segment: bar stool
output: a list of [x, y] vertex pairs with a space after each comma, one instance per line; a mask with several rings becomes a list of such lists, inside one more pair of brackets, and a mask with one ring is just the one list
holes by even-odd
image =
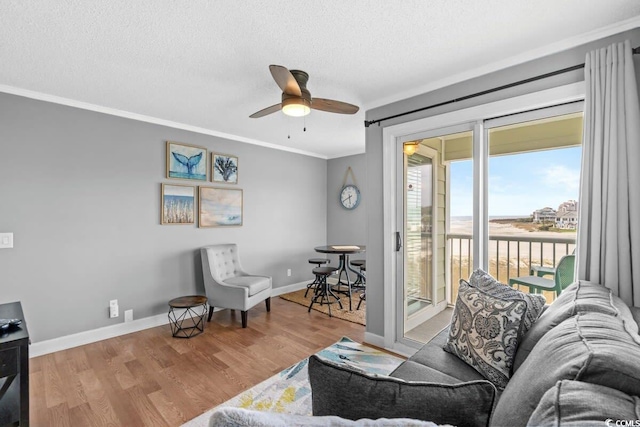
[[360, 270], [360, 274], [358, 274], [353, 286], [358, 287], [363, 287], [366, 283], [366, 278], [364, 273], [366, 270], [366, 260], [354, 260], [350, 262], [351, 266], [358, 267]]
[[[310, 312], [314, 303], [319, 303], [320, 305], [327, 304], [328, 306], [329, 316], [332, 317], [331, 310], [331, 304], [337, 302], [342, 310], [342, 305], [339, 297], [335, 295], [327, 281], [327, 278], [337, 270], [337, 268], [328, 266], [329, 267], [317, 267], [312, 270], [319, 282], [315, 289], [314, 297], [312, 295], [310, 306], [309, 304], [308, 312]], [[335, 298], [335, 301], [331, 301], [330, 297]]]
[[[307, 261], [311, 264], [316, 264], [318, 268], [325, 264], [329, 263], [329, 259], [319, 258], [312, 258]], [[312, 282], [307, 285], [307, 289], [304, 296], [306, 298], [309, 291], [309, 290], [313, 288], [315, 292], [315, 290], [317, 286], [320, 282], [319, 281], [319, 276], [316, 275], [316, 277], [313, 282]]]
[[[365, 288], [366, 282], [366, 260], [355, 260], [351, 262], [351, 264], [360, 268], [360, 272], [361, 276], [359, 275], [356, 282], [360, 287]], [[359, 309], [363, 301], [366, 301], [366, 289], [362, 291], [356, 310], [360, 310]]]

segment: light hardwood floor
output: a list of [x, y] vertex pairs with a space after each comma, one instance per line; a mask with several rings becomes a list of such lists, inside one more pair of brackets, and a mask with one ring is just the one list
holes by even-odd
[[158, 327], [30, 359], [30, 417], [32, 426], [178, 426], [310, 355], [330, 345], [345, 335], [361, 343], [365, 334], [363, 326], [327, 316], [315, 311], [308, 313], [306, 307], [274, 297], [272, 301], [271, 313], [267, 313], [263, 303], [249, 311], [248, 329], [241, 329], [240, 312], [221, 311], [216, 313], [201, 335], [188, 339], [172, 338], [169, 325]]

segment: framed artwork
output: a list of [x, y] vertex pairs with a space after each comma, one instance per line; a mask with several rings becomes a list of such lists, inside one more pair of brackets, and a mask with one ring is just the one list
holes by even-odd
[[207, 151], [205, 148], [183, 144], [175, 142], [167, 141], [166, 150], [166, 178], [172, 178], [185, 179], [203, 181], [207, 181]]
[[238, 180], [238, 157], [216, 153], [212, 153], [212, 181], [216, 182], [233, 184], [237, 184]]
[[206, 187], [199, 186], [199, 227], [239, 226], [243, 225], [243, 193], [242, 189]]
[[161, 190], [162, 195], [161, 218], [161, 224], [194, 224], [195, 220], [195, 212], [194, 208], [195, 196], [195, 187], [185, 185], [165, 184], [163, 182]]

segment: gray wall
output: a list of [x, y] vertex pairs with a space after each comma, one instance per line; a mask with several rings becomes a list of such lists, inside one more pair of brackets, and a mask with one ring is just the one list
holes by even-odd
[[[198, 248], [210, 244], [232, 242], [238, 243], [243, 265], [248, 271], [271, 275], [275, 287], [308, 280], [311, 276], [307, 259], [316, 255], [312, 247], [327, 243], [327, 160], [320, 159], [10, 95], [0, 93], [0, 232], [14, 232], [14, 249], [0, 249], [0, 302], [22, 301], [33, 343], [122, 322], [124, 309], [134, 309], [134, 319], [166, 313], [168, 300], [177, 296], [204, 292]], [[239, 156], [239, 181], [236, 187], [244, 190], [244, 223], [242, 227], [200, 229], [193, 225], [160, 225], [160, 183], [192, 184], [184, 180], [165, 179], [165, 140], [184, 142]], [[108, 301], [118, 298], [121, 313], [118, 319], [108, 319]], [[287, 268], [292, 268], [292, 277], [285, 276]]]
[[[384, 274], [383, 267], [383, 228], [382, 135], [384, 127], [445, 113], [495, 101], [584, 80], [583, 71], [580, 70], [464, 101], [383, 122], [379, 126], [373, 125], [366, 129], [367, 206], [368, 223], [367, 250], [367, 332], [381, 336], [384, 336], [384, 290], [382, 280]], [[591, 50], [604, 47], [612, 43], [630, 39], [633, 47], [640, 45], [640, 29], [635, 29], [563, 52], [486, 75], [415, 97], [377, 108], [366, 112], [366, 120], [373, 120], [435, 104], [564, 68], [583, 63], [587, 52]], [[640, 80], [640, 59], [636, 54], [634, 61], [639, 82]]]
[[[366, 154], [360, 154], [328, 160], [327, 168], [327, 244], [360, 245], [366, 245], [367, 233], [367, 211], [366, 207], [368, 194], [366, 187], [367, 180], [366, 173]], [[354, 184], [353, 175], [361, 194], [361, 201], [358, 207], [353, 210], [344, 209], [339, 200], [339, 195], [344, 182], [348, 167], [352, 168], [353, 176], [349, 173], [346, 184]], [[351, 259], [364, 259], [367, 254], [359, 254], [351, 257]], [[336, 266], [337, 257], [330, 257]]]

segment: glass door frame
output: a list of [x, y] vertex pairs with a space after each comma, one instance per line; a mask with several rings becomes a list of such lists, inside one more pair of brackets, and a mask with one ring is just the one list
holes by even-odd
[[584, 100], [584, 82], [579, 82], [464, 109], [386, 127], [382, 131], [382, 152], [383, 180], [382, 184], [383, 202], [383, 283], [384, 333], [382, 337], [374, 335], [369, 332], [365, 333], [365, 340], [393, 351], [407, 355], [413, 354], [417, 348], [414, 341], [408, 340], [398, 335], [398, 281], [397, 277], [398, 261], [396, 245], [397, 222], [399, 197], [397, 193], [398, 155], [401, 151], [403, 142], [422, 139], [435, 129], [443, 129], [461, 126], [473, 126], [473, 143], [474, 209], [473, 232], [474, 268], [487, 265], [488, 233], [487, 211], [488, 155], [488, 141], [483, 127], [486, 120], [576, 101]]
[[[403, 149], [406, 142], [440, 137], [463, 132], [473, 131], [474, 124], [462, 124], [458, 125], [434, 129], [398, 138], [396, 142], [396, 164], [398, 174], [396, 178], [398, 199], [396, 215], [397, 221], [396, 228], [402, 237], [402, 249], [396, 252], [396, 312], [396, 333], [396, 342], [411, 348], [419, 348], [424, 344], [405, 337], [405, 323], [407, 319], [405, 312], [405, 273], [407, 265], [405, 254], [407, 236], [405, 219], [406, 215], [405, 208], [406, 203], [404, 198], [406, 186], [405, 179], [406, 179], [407, 157], [404, 153]], [[449, 290], [447, 286], [445, 297], [443, 301], [437, 303], [437, 235], [432, 241], [432, 276], [431, 280], [433, 289], [434, 300], [428, 308], [435, 315], [447, 306]], [[420, 146], [419, 150], [423, 150], [427, 157], [433, 158], [432, 193], [433, 200], [432, 229], [436, 232], [437, 216], [437, 168], [439, 164], [439, 153], [434, 149], [424, 146]], [[449, 281], [449, 271], [445, 271], [445, 283]], [[450, 225], [446, 222], [446, 233]]]
[[[407, 206], [408, 202], [407, 193], [409, 156], [403, 155], [403, 174], [402, 189], [404, 200], [402, 205], [404, 209], [402, 215], [397, 216], [404, 223], [397, 226], [403, 228], [402, 251], [398, 251], [398, 256], [402, 257], [403, 261], [399, 263], [398, 280], [404, 285], [397, 290], [403, 294], [398, 296], [398, 312], [402, 313], [403, 321], [398, 323], [399, 330], [397, 335], [402, 336], [408, 328], [407, 324], [409, 322], [416, 325], [422, 322], [418, 319], [435, 315], [437, 311], [441, 309], [441, 305], [437, 300], [437, 228], [438, 214], [437, 192], [438, 150], [419, 144], [416, 153], [431, 160], [431, 204], [432, 210], [430, 226], [431, 232], [431, 267], [427, 269], [430, 273], [426, 283], [430, 283], [432, 299], [427, 305], [411, 315], [407, 314], [407, 283], [408, 261], [407, 252], [409, 240], [408, 236], [409, 232], [407, 228], [408, 216]], [[444, 305], [446, 308], [446, 300]]]

